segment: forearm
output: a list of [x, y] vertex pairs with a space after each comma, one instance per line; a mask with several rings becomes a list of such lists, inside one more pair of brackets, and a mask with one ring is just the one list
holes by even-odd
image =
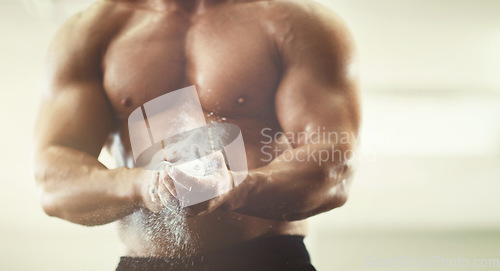
[[136, 179], [141, 177], [140, 173], [132, 169], [121, 168], [110, 171], [93, 157], [85, 153], [75, 150], [60, 146], [50, 146], [39, 152], [36, 158], [36, 180], [40, 189], [43, 208], [49, 215], [58, 217], [76, 223], [87, 225], [99, 225], [115, 221], [133, 212], [139, 205], [138, 194], [135, 185]]
[[[303, 146], [278, 157], [266, 166], [249, 171], [248, 178], [236, 189], [230, 208], [240, 213], [276, 220], [299, 220], [343, 205], [347, 197], [347, 188], [351, 169], [344, 159], [332, 159], [332, 150], [331, 145]], [[318, 159], [313, 159], [308, 154], [315, 151], [317, 154], [321, 149], [324, 154], [329, 153], [331, 159], [320, 163]], [[346, 149], [339, 150], [341, 154], [345, 154]]]

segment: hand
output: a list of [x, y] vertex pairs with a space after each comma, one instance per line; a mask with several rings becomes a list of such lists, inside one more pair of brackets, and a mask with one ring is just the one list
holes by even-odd
[[202, 202], [192, 205], [183, 208], [185, 215], [189, 217], [197, 217], [209, 214], [217, 210], [225, 210], [226, 204], [230, 198], [231, 192], [225, 192], [225, 193]]
[[[224, 204], [229, 198], [228, 193], [232, 188], [232, 184], [231, 175], [227, 169], [222, 153], [215, 152], [191, 163], [186, 163], [179, 166], [171, 165], [167, 166], [167, 171], [171, 177], [175, 186], [177, 192], [176, 196], [184, 207], [184, 212], [189, 216], [198, 216], [210, 213], [217, 209], [222, 208]], [[201, 169], [203, 166], [205, 170]]]
[[138, 169], [142, 172], [141, 176], [137, 178], [136, 184], [140, 199], [141, 205], [153, 212], [157, 213], [166, 208], [176, 212], [179, 208], [179, 203], [176, 197], [175, 186], [174, 188], [172, 180], [165, 171], [157, 171]]

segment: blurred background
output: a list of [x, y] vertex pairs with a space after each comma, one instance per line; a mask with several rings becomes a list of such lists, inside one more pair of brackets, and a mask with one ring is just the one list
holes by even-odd
[[[500, 0], [424, 0], [412, 1], [390, 0], [322, 0], [323, 4], [332, 8], [348, 23], [358, 43], [362, 81], [363, 116], [364, 120], [358, 170], [349, 201], [344, 207], [312, 218], [307, 243], [314, 263], [319, 270], [383, 270], [370, 266], [368, 259], [392, 259], [400, 257], [415, 259], [438, 256], [453, 259], [459, 257], [469, 259], [500, 259], [500, 88]], [[32, 135], [43, 80], [44, 56], [54, 32], [68, 16], [87, 7], [91, 0], [0, 0], [0, 124], [2, 128], [0, 144], [0, 207], [2, 211], [0, 229], [0, 270], [114, 270], [122, 251], [113, 225], [89, 228], [45, 216], [39, 205], [32, 170]], [[456, 270], [496, 270], [500, 268], [485, 267]], [[447, 270], [442, 266], [436, 265], [425, 270]], [[424, 270], [398, 267], [389, 270]], [[104, 153], [101, 159], [106, 163], [109, 159]]]

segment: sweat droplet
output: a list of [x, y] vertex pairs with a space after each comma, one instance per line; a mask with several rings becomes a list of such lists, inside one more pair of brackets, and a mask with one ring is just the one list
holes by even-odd
[[226, 121], [226, 118], [224, 117], [220, 118], [223, 120], [221, 121]]

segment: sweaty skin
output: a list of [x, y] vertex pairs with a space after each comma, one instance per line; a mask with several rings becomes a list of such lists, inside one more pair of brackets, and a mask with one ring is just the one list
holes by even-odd
[[[328, 132], [358, 134], [359, 110], [356, 78], [351, 70], [354, 62], [353, 42], [344, 24], [334, 13], [314, 2], [305, 1], [141, 0], [101, 0], [95, 2], [89, 9], [74, 16], [65, 23], [54, 39], [48, 54], [48, 84], [36, 128], [36, 180], [41, 192], [42, 205], [46, 214], [84, 225], [99, 225], [117, 221], [121, 239], [127, 249], [126, 256], [182, 257], [183, 251], [169, 251], [172, 241], [158, 233], [152, 241], [143, 233], [162, 230], [151, 226], [151, 222], [159, 218], [155, 212], [164, 207], [158, 202], [152, 202], [148, 190], [150, 181], [144, 170], [134, 167], [127, 125], [128, 115], [140, 105], [163, 94], [191, 85], [197, 86], [201, 103], [209, 121], [234, 123], [241, 128], [247, 155], [249, 174], [243, 184], [223, 195], [188, 209], [187, 226], [193, 237], [192, 248], [198, 253], [213, 251], [264, 235], [306, 235], [305, 218], [343, 205], [346, 201], [351, 169], [346, 161], [335, 159], [320, 164], [306, 156], [305, 149], [332, 152], [331, 146], [345, 154], [356, 146], [347, 142], [305, 142], [304, 136], [320, 128]], [[108, 148], [117, 161], [118, 169], [109, 169], [98, 162], [97, 157], [103, 147]], [[262, 134], [264, 128], [268, 134], [280, 132], [299, 135], [293, 143], [275, 139], [270, 145]], [[261, 149], [264, 145], [279, 149], [270, 163]]]

